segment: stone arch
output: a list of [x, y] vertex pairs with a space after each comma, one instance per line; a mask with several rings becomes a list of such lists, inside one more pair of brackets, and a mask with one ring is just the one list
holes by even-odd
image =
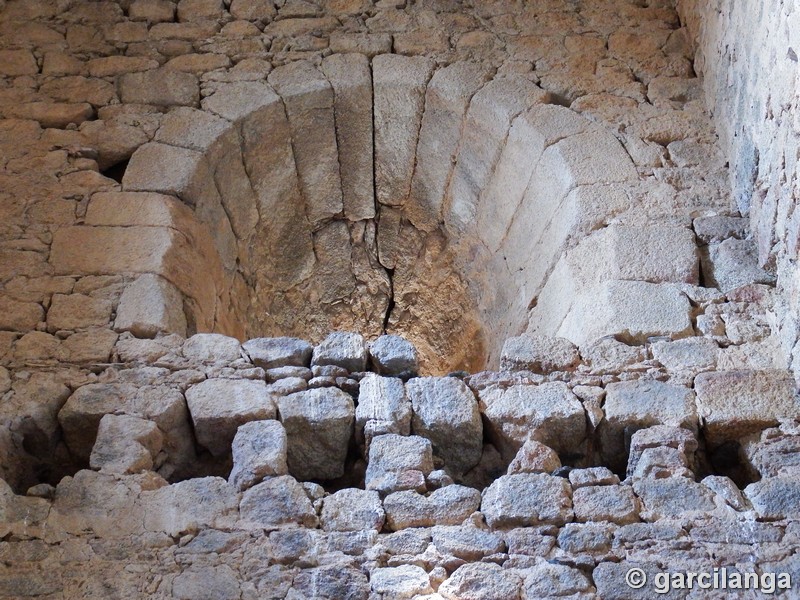
[[[274, 69], [266, 81], [221, 84], [202, 101], [202, 109], [175, 108], [166, 115], [154, 140], [135, 151], [123, 179], [123, 194], [94, 195], [85, 226], [61, 231], [54, 243], [64, 272], [100, 272], [122, 264], [125, 272], [158, 274], [157, 285], [141, 286], [148, 312], [167, 315], [181, 296], [189, 331], [216, 331], [240, 338], [289, 334], [319, 339], [332, 329], [360, 330], [370, 338], [386, 331], [404, 334], [415, 342], [429, 373], [496, 364], [503, 340], [528, 328], [529, 314], [563, 253], [630, 204], [621, 188], [639, 179], [631, 159], [613, 134], [561, 105], [523, 75], [499, 75], [477, 63], [459, 62], [440, 68], [427, 58], [381, 55], [370, 61], [362, 55], [331, 55], [318, 66], [302, 61]], [[85, 234], [103, 238], [104, 256], [82, 257], [71, 251]], [[161, 328], [183, 328], [180, 317]]]

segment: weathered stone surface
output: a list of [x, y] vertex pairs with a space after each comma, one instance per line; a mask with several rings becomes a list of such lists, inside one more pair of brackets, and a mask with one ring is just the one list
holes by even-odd
[[630, 438], [630, 447], [627, 473], [629, 477], [643, 477], [647, 476], [661, 478], [672, 476], [680, 476], [693, 477], [692, 471], [695, 467], [695, 461], [694, 454], [698, 447], [697, 440], [692, 432], [680, 427], [658, 426], [637, 430]]
[[[366, 489], [376, 490], [384, 494], [411, 489], [424, 492], [425, 477], [429, 475], [434, 467], [431, 441], [421, 437], [390, 434], [375, 437], [370, 445], [365, 482]], [[423, 489], [419, 490], [419, 481], [422, 482]]]
[[159, 333], [175, 333], [182, 336], [186, 336], [186, 319], [183, 309], [183, 297], [174, 285], [156, 274], [143, 274], [133, 283], [126, 287], [121, 296], [113, 327], [117, 331], [129, 331], [138, 338], [153, 338]]
[[572, 520], [572, 490], [565, 479], [544, 474], [525, 474], [504, 475], [490, 485], [483, 493], [481, 509], [490, 527], [499, 529], [544, 524], [562, 525]]
[[480, 507], [481, 502], [480, 494], [477, 490], [458, 485], [450, 485], [434, 491], [429, 496], [424, 496], [413, 491], [401, 491], [388, 495], [384, 500], [384, 506], [387, 524], [394, 532], [411, 527], [430, 527], [434, 525], [459, 525]]
[[561, 467], [561, 462], [556, 453], [550, 448], [532, 439], [528, 439], [519, 450], [514, 458], [509, 465], [507, 474], [524, 473], [550, 473]]
[[419, 595], [433, 593], [428, 575], [421, 567], [414, 565], [404, 565], [395, 567], [378, 568], [371, 572], [370, 582], [372, 593], [402, 600], [410, 599]]
[[154, 422], [127, 415], [118, 415], [106, 414], [100, 421], [97, 434], [97, 438], [90, 457], [90, 466], [104, 473], [134, 473], [153, 469], [154, 461], [163, 446], [163, 435]]
[[0, 299], [0, 330], [23, 331], [29, 331], [35, 329], [39, 322], [44, 320], [45, 312], [41, 305], [36, 303], [18, 302], [3, 295]]
[[249, 421], [238, 428], [232, 444], [233, 467], [228, 479], [229, 483], [240, 491], [251, 487], [267, 477], [279, 476], [288, 474], [287, 458], [287, 438], [285, 430], [279, 422], [273, 420]]
[[359, 386], [358, 403], [355, 414], [356, 422], [356, 436], [359, 443], [363, 443], [368, 451], [372, 438], [385, 434], [394, 433], [407, 436], [410, 432], [412, 411], [411, 403], [406, 395], [404, 386], [401, 380], [373, 374], [369, 374], [360, 381]]
[[344, 465], [354, 420], [354, 403], [349, 395], [336, 388], [320, 388], [295, 393], [277, 400], [280, 419], [286, 431], [288, 440], [288, 459], [289, 473], [302, 480], [319, 479], [334, 479], [344, 474]]
[[366, 576], [360, 569], [340, 564], [332, 564], [302, 571], [295, 578], [292, 585], [304, 598], [318, 598], [322, 600], [338, 600], [344, 598], [350, 600], [367, 600], [370, 594], [370, 585]]
[[185, 600], [196, 600], [200, 598], [213, 598], [221, 600], [235, 600], [240, 598], [240, 588], [236, 573], [229, 565], [221, 565], [212, 567], [198, 568], [190, 568], [177, 575], [172, 585], [172, 594], [174, 598]]
[[641, 499], [642, 506], [641, 511], [642, 519], [651, 522], [666, 518], [689, 517], [710, 512], [715, 509], [714, 495], [707, 487], [682, 477], [672, 477], [664, 479], [647, 478], [636, 481], [633, 486], [634, 493]]
[[344, 216], [353, 221], [375, 217], [373, 182], [373, 158], [372, 77], [369, 62], [363, 54], [334, 54], [325, 58], [320, 67], [333, 88], [337, 146]]
[[483, 563], [474, 563], [461, 566], [439, 587], [438, 594], [449, 600], [490, 600], [496, 598], [502, 598], [510, 600], [517, 600], [521, 598], [522, 581], [521, 577], [512, 571], [503, 569], [498, 565]]
[[500, 553], [505, 550], [505, 543], [500, 535], [469, 525], [464, 526], [437, 526], [432, 529], [432, 542], [441, 553], [454, 556], [467, 561], [477, 561], [487, 556]]
[[385, 514], [378, 492], [350, 488], [344, 489], [324, 498], [320, 518], [320, 524], [325, 531], [361, 531], [373, 529], [379, 532], [384, 524]]
[[774, 284], [776, 278], [774, 274], [769, 273], [758, 266], [758, 255], [755, 243], [750, 240], [741, 240], [730, 238], [718, 244], [709, 244], [707, 251], [703, 256], [703, 269], [708, 285], [715, 286], [725, 293], [741, 286], [753, 283]]
[[270, 477], [263, 482], [247, 490], [242, 497], [240, 505], [241, 525], [246, 528], [253, 528], [272, 529], [287, 525], [298, 525], [308, 527], [317, 527], [318, 519], [313, 507], [301, 484], [291, 476]]
[[38, 122], [44, 127], [63, 128], [72, 123], [79, 125], [90, 119], [94, 116], [94, 110], [91, 104], [83, 102], [77, 103], [31, 102], [16, 105], [4, 111], [7, 117], [22, 119], [30, 119]]
[[[618, 339], [627, 343], [641, 343], [652, 337], [662, 336], [677, 339], [693, 335], [689, 300], [673, 284], [658, 284], [634, 281], [610, 281], [601, 285], [597, 291], [582, 296], [559, 329], [557, 335], [567, 338], [579, 346], [595, 341], [605, 336], [613, 335]], [[642, 305], [649, 308], [645, 311], [641, 310]]]
[[690, 371], [699, 372], [713, 369], [717, 361], [718, 344], [713, 340], [703, 337], [692, 337], [668, 342], [658, 342], [652, 345], [653, 357], [664, 365], [668, 370], [673, 372]]
[[151, 492], [142, 492], [139, 503], [144, 514], [144, 526], [147, 531], [156, 532], [163, 532], [171, 536], [179, 536], [189, 532], [195, 532], [203, 528], [216, 527], [223, 528], [233, 526], [237, 516], [238, 497], [234, 489], [224, 479], [217, 477], [202, 477], [188, 480], [162, 487]]
[[578, 350], [570, 341], [562, 338], [551, 338], [526, 334], [521, 336], [509, 338], [504, 343], [500, 359], [501, 369], [506, 370], [526, 370], [538, 373], [547, 373], [560, 370], [568, 370], [575, 366], [579, 360]]
[[698, 423], [694, 393], [689, 389], [655, 381], [631, 381], [609, 384], [606, 388], [606, 397], [604, 405], [605, 418], [597, 428], [603, 455], [613, 468], [623, 468], [625, 464], [627, 441], [634, 431], [655, 425], [668, 425], [697, 431]]
[[574, 490], [590, 485], [616, 485], [620, 483], [619, 477], [613, 473], [606, 467], [594, 467], [586, 469], [574, 469], [569, 472], [569, 480]]
[[241, 347], [237, 339], [219, 334], [195, 334], [186, 340], [183, 345], [182, 352], [183, 356], [190, 360], [205, 363], [218, 363], [235, 361], [241, 357]]
[[175, 10], [175, 3], [167, 0], [136, 0], [130, 4], [129, 15], [130, 19], [135, 21], [144, 20], [154, 23], [159, 22], [168, 22], [174, 20]]
[[591, 582], [581, 570], [565, 565], [546, 563], [542, 563], [529, 571], [524, 581], [524, 586], [526, 597], [530, 598], [554, 596], [554, 591], [559, 596], [569, 596], [575, 594], [593, 593], [595, 589]]
[[398, 335], [384, 335], [368, 345], [370, 363], [377, 373], [389, 376], [407, 376], [418, 373], [418, 354], [412, 343]]
[[334, 110], [334, 93], [330, 84], [323, 74], [309, 62], [297, 61], [275, 69], [269, 76], [269, 82], [282, 97], [286, 110], [292, 135], [292, 145], [302, 193], [306, 203], [308, 218], [314, 226], [342, 212], [344, 207], [339, 169]]
[[359, 333], [336, 332], [331, 334], [313, 350], [312, 365], [332, 365], [339, 366], [351, 372], [360, 372], [366, 369], [367, 354], [364, 339]]
[[433, 70], [432, 60], [420, 56], [408, 57], [393, 54], [385, 54], [374, 58], [372, 62], [373, 74], [375, 135], [375, 180], [376, 198], [381, 205], [403, 206], [409, 195], [425, 94], [425, 88]]
[[698, 411], [704, 422], [705, 435], [708, 442], [715, 445], [731, 440], [736, 440], [747, 435], [775, 425], [782, 419], [796, 419], [800, 413], [800, 406], [797, 402], [794, 385], [790, 376], [784, 371], [766, 370], [768, 371], [729, 371], [699, 374], [695, 380]]
[[197, 77], [191, 74], [165, 69], [160, 69], [139, 73], [125, 73], [118, 80], [118, 91], [121, 101], [127, 103], [149, 104], [159, 106], [197, 106], [199, 102], [199, 87]]
[[258, 338], [249, 340], [243, 344], [243, 348], [254, 364], [265, 369], [271, 369], [289, 366], [308, 367], [313, 349], [311, 344], [301, 339], [286, 337], [278, 337], [276, 338]]
[[633, 492], [632, 488], [628, 486], [612, 485], [590, 485], [574, 490], [572, 499], [574, 507], [575, 519], [582, 522], [595, 521], [606, 521], [622, 525], [639, 521], [639, 510], [638, 501]]
[[540, 385], [514, 385], [506, 389], [490, 388], [480, 393], [481, 411], [486, 419], [490, 437], [505, 459], [509, 463], [529, 437], [559, 452], [575, 452], [585, 438], [586, 421], [582, 405], [564, 383], [553, 382]]
[[263, 381], [218, 379], [209, 379], [189, 388], [186, 393], [186, 399], [194, 426], [197, 442], [215, 456], [223, 456], [231, 452], [231, 446], [239, 426], [250, 421], [256, 421], [276, 418], [275, 403], [273, 397], [268, 393], [266, 385]]
[[111, 318], [112, 304], [108, 299], [91, 297], [83, 294], [71, 294], [67, 295], [55, 294], [52, 298], [47, 320], [49, 329], [53, 331], [61, 329], [79, 329], [94, 326], [107, 326]]
[[477, 464], [481, 456], [483, 437], [483, 430], [477, 402], [469, 388], [459, 379], [448, 377], [423, 377], [410, 380], [405, 387], [413, 407], [412, 430], [414, 434], [430, 439], [433, 445], [434, 453], [444, 459], [446, 468], [457, 474], [462, 474]]
[[795, 478], [785, 477], [769, 477], [747, 486], [744, 490], [744, 495], [751, 503], [759, 518], [766, 520], [797, 519], [800, 515], [800, 486]]

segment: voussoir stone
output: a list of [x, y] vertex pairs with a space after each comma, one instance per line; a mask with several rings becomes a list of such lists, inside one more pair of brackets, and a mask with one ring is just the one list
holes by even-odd
[[243, 344], [243, 348], [255, 365], [267, 369], [295, 366], [308, 368], [313, 347], [310, 343], [302, 339], [287, 337], [276, 337], [274, 338], [257, 338], [249, 340]]
[[222, 456], [230, 452], [232, 442], [240, 425], [252, 421], [276, 418], [276, 413], [274, 399], [269, 393], [265, 382], [252, 380], [209, 379], [189, 388], [186, 393], [186, 399], [193, 422], [198, 443], [215, 456]]
[[477, 402], [473, 394], [463, 381], [452, 377], [423, 377], [410, 380], [406, 385], [406, 391], [412, 403], [413, 412], [412, 421], [412, 433], [430, 439], [433, 445], [434, 453], [445, 460], [445, 468], [457, 474], [463, 474], [479, 462], [483, 445], [483, 428]]
[[281, 422], [286, 430], [288, 442], [288, 464], [290, 473], [301, 480], [325, 479], [334, 479], [344, 474], [344, 464], [353, 427], [355, 410], [353, 400], [348, 394], [336, 388], [326, 387], [298, 392], [278, 399], [278, 409]]
[[566, 339], [524, 334], [523, 335], [507, 339], [503, 346], [501, 354], [501, 370], [525, 370], [545, 374], [555, 371], [570, 370], [580, 361], [578, 350], [572, 342]]
[[321, 526], [326, 531], [357, 531], [374, 530], [379, 531], [384, 526], [385, 514], [378, 492], [349, 488], [341, 490], [327, 497], [323, 501], [320, 518]]
[[551, 382], [540, 385], [514, 385], [506, 389], [491, 387], [480, 392], [481, 409], [486, 420], [490, 436], [507, 463], [511, 461], [525, 442], [530, 437], [560, 452], [575, 452], [586, 437], [586, 420], [583, 406], [564, 382]]
[[573, 519], [572, 500], [572, 491], [570, 485], [564, 478], [542, 474], [523, 473], [502, 476], [492, 483], [483, 493], [481, 511], [490, 527], [501, 529], [549, 524], [560, 526]]
[[284, 475], [288, 474], [287, 457], [287, 437], [284, 429], [280, 422], [273, 420], [262, 420], [248, 422], [239, 427], [233, 441], [232, 448], [233, 466], [228, 481], [240, 491], [250, 487], [267, 477]]

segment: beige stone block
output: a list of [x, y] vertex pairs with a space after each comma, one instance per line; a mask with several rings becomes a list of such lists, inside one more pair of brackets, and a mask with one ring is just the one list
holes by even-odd
[[19, 302], [5, 296], [0, 296], [0, 330], [23, 331], [29, 331], [35, 329], [38, 324], [44, 320], [44, 309], [40, 304], [31, 302]]
[[376, 197], [380, 204], [392, 206], [402, 206], [408, 198], [414, 166], [419, 129], [423, 112], [426, 85], [432, 74], [434, 65], [430, 59], [419, 57], [410, 57], [388, 54], [375, 57], [373, 62], [374, 113], [375, 127], [375, 175]]
[[409, 199], [405, 208], [411, 220], [417, 227], [428, 231], [437, 226], [440, 218], [447, 183], [458, 149], [463, 120], [472, 97], [490, 77], [490, 72], [485, 68], [471, 62], [458, 62], [435, 71], [426, 89], [424, 112], [422, 118], [416, 152], [417, 162], [412, 179]]
[[158, 68], [159, 64], [157, 61], [144, 57], [114, 56], [108, 57], [98, 58], [88, 61], [87, 66], [89, 73], [92, 77], [114, 77], [125, 73], [140, 72]]
[[161, 119], [161, 125], [155, 137], [155, 141], [199, 152], [206, 152], [231, 126], [230, 122], [209, 112], [188, 107], [175, 107]]
[[28, 102], [2, 108], [5, 118], [28, 119], [37, 121], [44, 127], [63, 128], [72, 123], [80, 124], [92, 118], [94, 110], [90, 104], [84, 102], [76, 103]]
[[0, 50], [0, 75], [10, 77], [38, 74], [39, 70], [36, 60], [31, 52], [27, 50]]
[[129, 331], [138, 338], [153, 338], [159, 333], [175, 333], [182, 336], [186, 336], [186, 319], [183, 309], [183, 299], [178, 289], [160, 276], [153, 274], [144, 274], [125, 288], [121, 296], [114, 324], [115, 331]]
[[324, 59], [321, 68], [334, 90], [334, 107], [339, 164], [345, 217], [352, 221], [373, 218], [375, 214], [373, 180], [373, 154], [372, 76], [368, 59], [360, 54], [335, 54]]
[[130, 4], [129, 13], [129, 18], [133, 21], [147, 21], [151, 23], [164, 22], [168, 22], [173, 20], [175, 15], [175, 3], [169, 0], [136, 0]]
[[269, 82], [281, 96], [285, 105], [292, 137], [292, 146], [302, 193], [305, 199], [307, 213], [312, 225], [316, 225], [342, 212], [343, 208], [334, 112], [334, 93], [330, 84], [323, 74], [309, 62], [298, 61], [274, 70], [269, 76]]
[[111, 319], [113, 305], [107, 298], [98, 298], [81, 294], [73, 294], [67, 295], [55, 294], [52, 298], [47, 317], [47, 322], [49, 331], [82, 329], [95, 326], [106, 326]]
[[142, 104], [148, 104], [158, 106], [196, 106], [200, 103], [198, 78], [191, 74], [161, 68], [140, 73], [129, 73], [121, 75], [117, 81], [118, 91], [120, 99], [123, 103]]
[[484, 86], [473, 97], [466, 115], [463, 134], [451, 181], [446, 194], [446, 226], [454, 232], [463, 232], [474, 225], [479, 195], [495, 168], [512, 122], [516, 116], [534, 104], [545, 102], [550, 96], [526, 78], [518, 77], [504, 77], [495, 79]]
[[266, 82], [238, 82], [227, 85], [202, 101], [202, 108], [231, 121], [238, 121], [260, 109], [272, 106], [283, 111], [281, 99]]
[[705, 437], [709, 444], [718, 445], [728, 441], [736, 441], [748, 435], [776, 425], [783, 420], [794, 420], [800, 417], [800, 408], [791, 374], [787, 371], [773, 370], [753, 371], [730, 371], [702, 373], [695, 378], [698, 411], [703, 423]]

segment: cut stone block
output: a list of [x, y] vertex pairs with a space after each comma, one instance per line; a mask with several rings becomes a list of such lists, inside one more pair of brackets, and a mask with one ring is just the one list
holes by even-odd
[[384, 524], [385, 514], [378, 492], [348, 488], [334, 493], [323, 500], [320, 522], [324, 531], [360, 531], [371, 530], [380, 531]]
[[758, 250], [756, 244], [753, 240], [741, 240], [730, 238], [718, 244], [710, 244], [703, 256], [703, 270], [707, 286], [715, 286], [726, 293], [744, 285], [755, 283], [774, 285], [776, 277], [758, 266]]
[[393, 598], [399, 600], [407, 600], [433, 592], [428, 574], [421, 566], [407, 564], [394, 567], [375, 568], [370, 574], [370, 584], [372, 592], [379, 597]]
[[47, 318], [49, 331], [66, 330], [72, 330], [98, 326], [106, 327], [111, 319], [112, 305], [108, 299], [94, 297], [82, 294], [54, 294], [51, 303]]
[[393, 433], [401, 435], [409, 435], [411, 424], [412, 409], [410, 400], [406, 396], [404, 385], [400, 379], [368, 374], [359, 383], [358, 405], [355, 412], [356, 422], [356, 438], [368, 451], [372, 438], [385, 434]]
[[269, 76], [269, 82], [281, 96], [285, 105], [291, 131], [293, 151], [301, 188], [307, 209], [307, 216], [313, 226], [317, 226], [324, 221], [343, 212], [343, 204], [334, 112], [334, 91], [325, 76], [309, 61], [295, 61], [272, 70]]
[[519, 574], [494, 564], [480, 562], [476, 563], [465, 564], [457, 568], [448, 579], [441, 584], [438, 590], [438, 595], [447, 600], [489, 600], [502, 598], [506, 600], [521, 600], [522, 579]]
[[633, 486], [634, 493], [640, 498], [642, 504], [641, 513], [642, 519], [651, 522], [662, 519], [677, 518], [687, 518], [705, 516], [716, 508], [713, 492], [705, 486], [683, 477], [671, 477], [664, 479], [658, 479], [648, 478], [637, 480]]
[[194, 75], [168, 69], [157, 69], [150, 71], [135, 73], [127, 73], [120, 76], [117, 83], [118, 91], [121, 102], [133, 104], [146, 104], [158, 106], [198, 106], [200, 98], [198, 78]]
[[342, 476], [349, 443], [353, 428], [355, 410], [353, 400], [348, 394], [336, 388], [329, 387], [298, 392], [278, 399], [278, 410], [288, 438], [288, 464], [290, 473], [301, 480], [329, 480]]
[[506, 389], [492, 387], [480, 392], [481, 410], [486, 420], [490, 436], [506, 462], [510, 462], [528, 439], [533, 439], [561, 453], [575, 452], [584, 440], [586, 432], [586, 420], [583, 406], [567, 385], [561, 382], [552, 382], [539, 385], [514, 385]]
[[481, 511], [490, 527], [500, 529], [534, 526], [544, 524], [562, 526], [573, 519], [572, 502], [572, 491], [569, 484], [564, 478], [541, 474], [526, 473], [501, 476], [483, 492]]
[[186, 319], [183, 308], [183, 296], [171, 283], [156, 274], [143, 274], [133, 283], [127, 286], [121, 296], [114, 324], [115, 331], [129, 331], [135, 336], [141, 338], [153, 338], [159, 333], [174, 333], [182, 336], [186, 335]]
[[240, 425], [248, 422], [276, 418], [275, 402], [267, 389], [266, 382], [250, 380], [209, 379], [189, 388], [186, 393], [186, 399], [192, 419], [198, 443], [215, 456], [224, 456], [230, 452], [233, 440]]
[[558, 335], [569, 339], [579, 347], [606, 336], [614, 336], [621, 341], [634, 344], [645, 343], [649, 337], [666, 337], [677, 339], [690, 336], [693, 332], [689, 299], [673, 284], [658, 284], [636, 281], [609, 281], [602, 284], [594, 292], [581, 295], [576, 304], [569, 313], [558, 331]]
[[626, 381], [606, 385], [606, 397], [604, 405], [605, 418], [600, 424], [597, 430], [604, 460], [616, 471], [621, 471], [625, 468], [630, 437], [635, 431], [656, 425], [666, 425], [685, 428], [692, 432], [697, 432], [698, 420], [694, 394], [690, 389], [655, 381]]
[[605, 521], [621, 525], [632, 523], [639, 521], [639, 505], [631, 487], [616, 485], [603, 485], [599, 486], [591, 485], [574, 490], [572, 498], [576, 520], [582, 522]]
[[312, 359], [312, 366], [332, 365], [341, 367], [351, 372], [361, 372], [366, 369], [367, 355], [364, 339], [359, 333], [335, 332], [330, 334], [319, 345], [314, 348]]
[[232, 444], [233, 467], [227, 481], [239, 491], [249, 488], [266, 478], [288, 474], [287, 457], [287, 437], [284, 428], [278, 421], [269, 420], [247, 422], [238, 428]]
[[415, 160], [419, 130], [424, 108], [425, 89], [434, 67], [433, 60], [420, 56], [407, 57], [396, 54], [386, 54], [374, 58], [372, 62], [373, 74], [375, 138], [375, 176], [376, 198], [381, 205], [403, 206], [409, 195]]
[[667, 342], [657, 342], [651, 346], [653, 357], [664, 365], [668, 370], [674, 372], [711, 370], [716, 364], [719, 347], [715, 341], [706, 337], [690, 337], [684, 339]]
[[782, 420], [794, 420], [800, 417], [800, 403], [797, 399], [793, 379], [788, 372], [776, 370], [758, 371], [725, 371], [699, 374], [695, 379], [698, 410], [703, 421], [706, 441], [713, 446], [738, 439], [776, 425]]
[[374, 218], [375, 208], [373, 185], [373, 158], [372, 77], [369, 61], [363, 54], [334, 54], [325, 58], [322, 62], [321, 68], [334, 90], [334, 108], [344, 216], [352, 221]]
[[291, 476], [281, 476], [270, 478], [246, 491], [242, 497], [240, 508], [241, 522], [244, 528], [261, 529], [272, 529], [288, 525], [296, 525], [313, 528], [318, 525], [318, 518], [310, 500], [301, 484]]
[[144, 526], [147, 531], [164, 533], [170, 536], [179, 536], [202, 529], [216, 527], [226, 530], [234, 525], [237, 514], [238, 497], [233, 487], [220, 477], [204, 477], [190, 479], [151, 491], [143, 492], [138, 502], [144, 513]]
[[463, 474], [479, 462], [483, 445], [483, 428], [476, 399], [468, 387], [460, 379], [449, 377], [422, 377], [410, 380], [406, 385], [406, 392], [411, 400], [413, 409], [412, 432], [431, 440], [435, 454], [445, 460], [445, 468], [456, 475]]
[[520, 449], [515, 457], [508, 466], [508, 474], [523, 473], [551, 473], [562, 466], [559, 457], [551, 448], [532, 439], [528, 439]]
[[384, 501], [384, 506], [388, 527], [394, 531], [414, 527], [430, 527], [436, 525], [459, 525], [480, 507], [481, 500], [480, 491], [459, 485], [451, 485], [436, 490], [429, 495], [425, 496], [413, 491], [401, 491], [388, 495]]
[[398, 335], [383, 335], [369, 345], [369, 353], [371, 364], [377, 373], [389, 376], [404, 376], [416, 375], [418, 371], [418, 357], [416, 349], [410, 342]]
[[[390, 434], [375, 437], [369, 449], [369, 456], [365, 482], [367, 489], [376, 490], [383, 494], [410, 489], [417, 489], [416, 481], [422, 481], [423, 489], [418, 491], [424, 491], [425, 479], [434, 469], [432, 449], [430, 441], [424, 438], [416, 436], [405, 436]], [[414, 472], [420, 476], [415, 479], [410, 472]]]
[[107, 414], [101, 419], [98, 429], [97, 438], [90, 457], [90, 466], [104, 473], [117, 473], [121, 474], [134, 473], [153, 469], [154, 460], [161, 450], [163, 443], [163, 435], [154, 422], [127, 415], [117, 415]]
[[536, 566], [529, 570], [524, 582], [526, 598], [542, 598], [553, 596], [553, 592], [557, 592], [560, 597], [580, 597], [584, 594], [592, 594], [595, 590], [590, 580], [580, 569], [561, 564], [553, 564], [545, 562]]
[[18, 302], [4, 296], [0, 298], [0, 330], [22, 331], [21, 332], [34, 330], [39, 323], [44, 320], [45, 312], [43, 308], [40, 304], [31, 302]]
[[503, 345], [500, 362], [501, 370], [527, 370], [536, 373], [548, 374], [553, 371], [560, 371], [569, 370], [577, 365], [580, 359], [578, 349], [569, 340], [562, 338], [555, 338], [526, 334], [507, 339]]
[[235, 338], [219, 334], [195, 334], [185, 341], [182, 348], [182, 353], [184, 357], [192, 361], [204, 363], [224, 363], [236, 361], [241, 357], [241, 347], [239, 341]]
[[759, 518], [768, 521], [788, 519], [795, 520], [800, 518], [800, 482], [794, 477], [769, 477], [747, 486], [744, 491], [744, 495], [751, 503]]
[[683, 428], [660, 425], [636, 431], [630, 438], [630, 448], [627, 471], [629, 477], [655, 476], [661, 478], [672, 476], [679, 476], [694, 477], [692, 472], [695, 468], [695, 453], [698, 448], [698, 441], [692, 432]]
[[273, 338], [258, 338], [249, 340], [243, 344], [243, 348], [256, 366], [266, 369], [271, 369], [289, 366], [305, 367], [309, 366], [313, 346], [305, 340], [288, 337], [277, 337]]

